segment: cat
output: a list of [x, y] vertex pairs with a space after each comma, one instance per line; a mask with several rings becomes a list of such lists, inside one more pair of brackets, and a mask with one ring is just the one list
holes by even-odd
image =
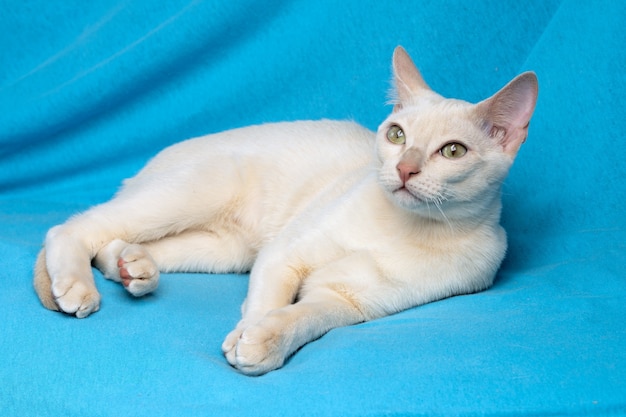
[[502, 184], [522, 143], [526, 140], [528, 127], [538, 96], [538, 82], [534, 72], [521, 73], [493, 96], [477, 104], [445, 98], [430, 89], [403, 47], [395, 48], [392, 63], [396, 96], [392, 112], [375, 133], [350, 121], [299, 121], [247, 127], [184, 141], [163, 150], [134, 177], [126, 181], [114, 198], [50, 229], [36, 263], [34, 285], [43, 306], [83, 318], [99, 309], [100, 297], [94, 283], [91, 262], [109, 279], [121, 282], [130, 295], [141, 296], [157, 289], [160, 272], [196, 272], [221, 273], [250, 271], [249, 288], [239, 323], [223, 342], [222, 349], [227, 361], [245, 375], [260, 375], [281, 367], [287, 358], [300, 347], [332, 329], [371, 320], [443, 298], [480, 291], [490, 287], [507, 249], [506, 234], [500, 224]]

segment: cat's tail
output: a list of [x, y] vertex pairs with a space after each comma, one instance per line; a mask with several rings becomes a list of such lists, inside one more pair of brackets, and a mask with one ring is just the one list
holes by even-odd
[[50, 310], [59, 311], [59, 308], [56, 303], [52, 294], [51, 285], [51, 279], [48, 273], [46, 262], [46, 252], [44, 247], [38, 255], [35, 266], [34, 275], [34, 280], [33, 282], [35, 290], [42, 304]]

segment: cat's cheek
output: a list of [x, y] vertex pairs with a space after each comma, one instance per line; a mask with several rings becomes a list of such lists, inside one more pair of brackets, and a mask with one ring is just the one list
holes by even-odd
[[460, 184], [472, 178], [476, 178], [479, 184], [487, 184], [488, 182], [484, 176], [485, 169], [484, 168], [484, 161], [479, 161], [469, 157], [462, 161], [458, 161], [450, 168], [442, 172], [442, 178], [444, 183], [452, 185], [453, 184]]
[[380, 170], [378, 174], [378, 181], [382, 188], [389, 193], [392, 193], [397, 190], [403, 187], [398, 171], [394, 165], [388, 164], [383, 166]]

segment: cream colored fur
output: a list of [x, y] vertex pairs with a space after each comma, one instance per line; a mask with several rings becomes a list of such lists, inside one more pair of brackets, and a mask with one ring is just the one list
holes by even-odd
[[[157, 289], [160, 271], [233, 272], [250, 271], [249, 291], [240, 322], [221, 345], [228, 362], [245, 374], [258, 375], [280, 367], [295, 350], [334, 328], [381, 317], [446, 297], [483, 290], [490, 286], [506, 251], [506, 235], [500, 224], [500, 187], [526, 134], [537, 96], [537, 81], [533, 73], [522, 74], [489, 99], [476, 105], [441, 97], [428, 88], [403, 48], [395, 49], [393, 64], [398, 99], [393, 112], [375, 133], [350, 122], [327, 121], [283, 123], [249, 127], [185, 141], [163, 150], [111, 200], [50, 229], [35, 269], [35, 288], [44, 306], [83, 318], [99, 309], [100, 298], [91, 269], [91, 261], [110, 279], [121, 282], [130, 293], [138, 297]], [[451, 142], [456, 153], [462, 145], [468, 152], [457, 158], [447, 158], [442, 149]], [[392, 143], [387, 136], [390, 129], [401, 129], [403, 143]]]

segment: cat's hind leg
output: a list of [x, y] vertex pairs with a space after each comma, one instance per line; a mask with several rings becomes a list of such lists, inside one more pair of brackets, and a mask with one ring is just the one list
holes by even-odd
[[154, 291], [158, 286], [160, 274], [156, 264], [149, 252], [143, 245], [137, 244], [131, 244], [120, 239], [114, 239], [97, 253], [94, 259], [94, 264], [103, 274], [107, 278], [122, 283], [128, 292], [134, 296], [139, 297]]
[[235, 228], [228, 228], [215, 231], [197, 230], [188, 230], [182, 233], [168, 236], [161, 239], [142, 244], [154, 259], [159, 270], [163, 272], [194, 272], [217, 273], [240, 273], [249, 271], [256, 257], [257, 252], [251, 238], [245, 233]]
[[34, 284], [35, 289], [43, 305], [49, 309], [74, 314], [79, 318], [85, 317], [99, 309], [100, 303], [100, 296], [95, 286], [90, 265], [89, 245], [74, 236], [69, 227], [63, 225], [52, 228], [47, 234], [45, 248], [41, 250], [35, 265]]
[[[92, 260], [101, 249], [115, 239], [121, 239], [128, 242], [139, 242], [157, 239], [170, 233], [178, 218], [171, 215], [185, 209], [184, 203], [174, 199], [162, 204], [146, 204], [145, 201], [159, 201], [159, 193], [153, 194], [149, 191], [137, 193], [125, 192], [110, 201], [71, 218], [65, 223], [50, 229], [45, 238], [45, 247], [38, 258], [35, 270], [34, 287], [44, 306], [74, 315], [79, 318], [85, 317], [99, 309], [100, 303], [100, 296], [95, 285], [91, 264]], [[195, 213], [189, 213], [186, 218], [193, 218]]]
[[213, 232], [198, 230], [190, 230], [184, 232], [141, 244], [132, 244], [116, 238], [101, 249], [94, 258], [94, 264], [106, 278], [122, 283], [131, 295], [142, 296], [157, 289], [160, 272], [202, 272], [215, 273], [244, 272], [249, 270], [257, 253], [251, 246], [243, 234], [231, 231]]
[[[237, 212], [239, 206], [231, 202], [238, 201], [232, 190], [238, 187], [223, 187], [229, 192], [220, 192], [191, 200], [187, 198], [172, 198], [172, 195], [186, 197], [193, 187], [186, 170], [182, 176], [165, 174], [152, 176], [154, 170], [148, 169], [144, 175], [140, 174], [131, 181], [111, 200], [70, 219], [65, 223], [50, 230], [45, 238], [45, 256], [41, 256], [35, 271], [34, 286], [42, 303], [50, 308], [51, 299], [59, 310], [82, 318], [99, 309], [100, 296], [96, 288], [91, 267], [92, 261], [99, 251], [116, 238], [131, 243], [155, 242], [165, 237], [180, 234], [196, 227], [215, 223], [218, 214], [225, 218], [224, 207], [230, 207], [232, 212]], [[141, 282], [131, 278], [128, 289], [133, 287]], [[153, 280], [144, 280], [144, 284], [150, 282], [147, 288], [154, 284]], [[138, 293], [145, 292], [143, 287]]]

